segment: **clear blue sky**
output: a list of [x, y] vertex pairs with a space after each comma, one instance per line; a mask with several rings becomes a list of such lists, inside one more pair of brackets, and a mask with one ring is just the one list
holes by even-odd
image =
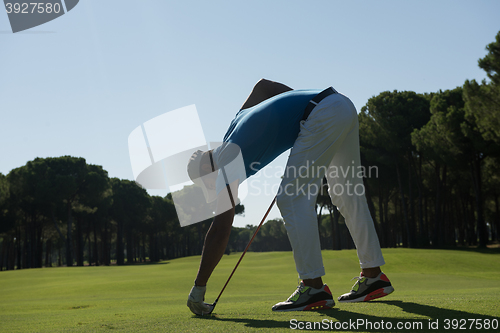
[[[133, 179], [126, 138], [133, 129], [153, 117], [190, 104], [196, 105], [208, 141], [221, 141], [228, 125], [256, 81], [263, 77], [282, 82], [296, 89], [334, 87], [352, 99], [358, 110], [373, 96], [387, 90], [411, 90], [419, 93], [450, 89], [461, 86], [466, 79], [482, 80], [486, 76], [477, 66], [477, 60], [486, 54], [485, 46], [493, 41], [500, 28], [500, 1], [493, 1], [268, 1], [176, 1], [82, 0], [72, 11], [53, 21], [24, 32], [12, 35], [6, 14], [0, 12], [0, 172], [4, 174], [34, 158], [68, 155], [85, 157], [88, 163], [102, 165], [112, 177]], [[249, 195], [244, 202], [247, 211], [244, 218], [237, 218], [234, 225], [258, 224], [273, 196]], [[286, 153], [269, 166], [273, 171], [286, 163]], [[278, 217], [279, 213], [275, 208], [270, 217]]]

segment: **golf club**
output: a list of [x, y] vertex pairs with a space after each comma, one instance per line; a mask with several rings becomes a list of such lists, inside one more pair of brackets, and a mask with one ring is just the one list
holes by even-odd
[[241, 261], [243, 257], [247, 251], [249, 247], [259, 230], [269, 213], [271, 209], [276, 201], [277, 197], [275, 196], [267, 211], [262, 219], [260, 223], [249, 242], [248, 243], [245, 249], [233, 270], [225, 284], [220, 293], [213, 304], [212, 305], [212, 309], [210, 313], [207, 314], [211, 314], [215, 308], [215, 307], [221, 296], [227, 285], [234, 273]]

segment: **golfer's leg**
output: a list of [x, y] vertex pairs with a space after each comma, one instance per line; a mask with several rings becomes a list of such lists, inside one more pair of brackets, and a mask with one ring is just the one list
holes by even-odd
[[352, 131], [348, 134], [343, 143], [334, 156], [331, 162], [327, 175], [330, 196], [334, 205], [338, 207], [340, 212], [344, 217], [347, 225], [356, 247], [361, 268], [379, 267], [385, 263], [382, 254], [378, 238], [371, 215], [369, 211], [364, 192], [364, 187], [361, 169], [359, 143], [359, 126], [357, 121]]
[[301, 127], [299, 135], [291, 151], [277, 201], [278, 206], [282, 214], [293, 251], [296, 267], [301, 279], [313, 279], [324, 275], [325, 273], [322, 260], [317, 219], [315, 208], [316, 198], [320, 188], [322, 179], [328, 167], [333, 156], [342, 143], [353, 123], [353, 116], [345, 102], [337, 93], [326, 98], [316, 106], [306, 122], [301, 122]]
[[277, 204], [285, 223], [285, 226], [292, 248], [297, 271], [301, 279], [312, 279], [323, 276], [325, 273], [322, 261], [318, 227], [315, 209], [315, 203], [318, 192], [311, 189], [315, 186], [319, 189], [319, 180], [312, 178], [295, 178], [293, 174], [296, 167], [305, 167], [299, 154], [290, 156], [287, 166], [289, 171], [288, 176], [285, 175], [281, 184], [280, 192], [277, 199]]

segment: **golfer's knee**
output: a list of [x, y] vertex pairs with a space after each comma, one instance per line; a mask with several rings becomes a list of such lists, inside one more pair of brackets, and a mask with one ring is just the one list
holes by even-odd
[[291, 207], [292, 203], [292, 197], [288, 195], [284, 192], [283, 191], [277, 195], [277, 199], [276, 203], [282, 214], [287, 211]]

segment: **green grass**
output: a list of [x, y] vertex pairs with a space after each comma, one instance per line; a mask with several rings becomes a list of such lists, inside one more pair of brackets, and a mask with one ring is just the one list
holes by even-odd
[[[215, 332], [290, 331], [290, 320], [295, 319], [301, 322], [345, 322], [360, 320], [370, 321], [375, 325], [390, 322], [394, 325], [398, 322], [408, 325], [421, 322], [424, 329], [407, 331], [428, 331], [429, 320], [439, 320], [439, 329], [432, 332], [451, 332], [444, 329], [445, 319], [463, 319], [500, 320], [500, 259], [499, 253], [482, 253], [470, 251], [441, 250], [385, 249], [384, 254], [387, 263], [383, 268], [397, 291], [389, 296], [369, 303], [336, 304], [335, 309], [317, 312], [301, 312], [271, 313], [272, 304], [287, 298], [296, 289], [297, 279], [291, 252], [247, 253], [221, 298], [212, 317], [197, 317], [191, 314], [185, 304], [199, 264], [199, 257], [190, 257], [167, 261], [160, 264], [102, 267], [47, 268], [0, 272], [0, 332], [97, 332], [104, 331]], [[327, 274], [324, 278], [335, 297], [349, 290], [353, 283], [350, 279], [360, 272], [355, 251], [323, 251], [324, 264]], [[217, 296], [241, 254], [232, 254], [224, 257], [214, 273], [208, 287], [206, 300], [212, 302]], [[351, 327], [340, 331], [375, 331], [396, 332], [401, 330], [367, 329], [361, 326], [356, 330]], [[465, 325], [469, 329], [470, 321]]]

